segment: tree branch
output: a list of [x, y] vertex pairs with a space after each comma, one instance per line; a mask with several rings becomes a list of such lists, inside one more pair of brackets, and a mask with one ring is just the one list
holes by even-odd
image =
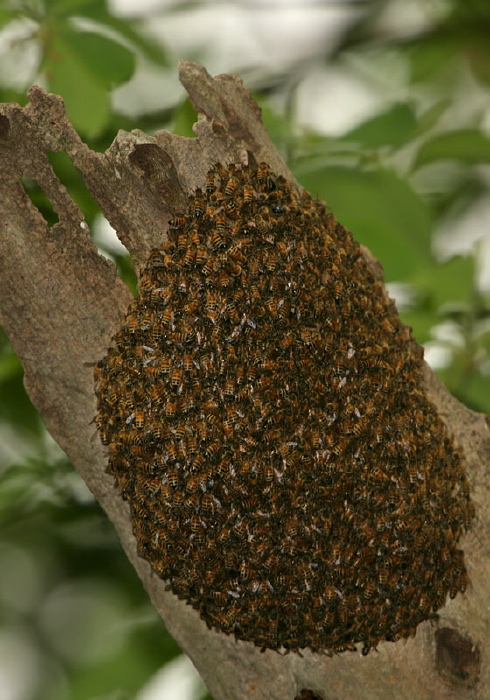
[[[35, 86], [29, 92], [30, 103], [23, 109], [11, 103], [0, 107], [0, 219], [3, 225], [0, 241], [0, 319], [24, 367], [26, 388], [52, 436], [62, 447], [114, 524], [126, 552], [172, 635], [193, 661], [215, 699], [272, 698], [292, 700], [303, 688], [311, 689], [323, 697], [376, 699], [389, 698], [490, 698], [490, 667], [487, 649], [490, 638], [490, 570], [489, 429], [485, 418], [468, 410], [449, 395], [427, 366], [424, 387], [465, 455], [477, 512], [476, 522], [463, 541], [471, 586], [466, 594], [446, 603], [437, 624], [421, 623], [414, 640], [383, 644], [365, 659], [358, 653], [344, 653], [333, 658], [307, 652], [282, 656], [209, 630], [196, 611], [165, 590], [165, 585], [137, 555], [128, 508], [114, 488], [113, 477], [106, 474], [107, 454], [95, 435], [93, 421], [96, 411], [92, 368], [86, 364], [97, 362], [104, 354], [132, 298], [115, 274], [114, 266], [96, 253], [82, 214], [54, 174], [46, 151], [67, 152], [101, 209], [131, 253], [138, 268], [145, 261], [151, 248], [161, 245], [171, 215], [187, 204], [187, 194], [202, 184], [212, 163], [247, 162], [251, 152], [257, 162], [264, 161], [298, 187], [270, 140], [260, 118], [260, 111], [237, 76], [210, 77], [200, 65], [185, 61], [180, 64], [180, 77], [199, 116], [194, 140], [160, 132], [153, 138], [139, 132], [120, 132], [106, 154], [94, 153], [82, 142], [67, 119], [61, 99]], [[21, 187], [21, 176], [35, 178], [53, 204], [60, 221], [50, 229]], [[443, 632], [446, 627], [456, 631], [455, 635]], [[366, 251], [366, 259], [376, 266]]]

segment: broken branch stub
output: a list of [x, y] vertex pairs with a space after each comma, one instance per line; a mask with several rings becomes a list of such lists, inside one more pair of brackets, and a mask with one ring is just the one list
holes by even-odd
[[[434, 656], [434, 630], [429, 623], [420, 624], [415, 639], [395, 644], [381, 644], [377, 653], [364, 660], [357, 654], [345, 654], [331, 659], [305, 652], [303, 658], [293, 654], [283, 657], [269, 650], [263, 654], [250, 643], [235, 643], [233, 637], [209, 631], [196, 612], [172, 595], [144, 561], [137, 556], [127, 508], [114, 488], [112, 477], [105, 473], [107, 454], [94, 434], [95, 399], [91, 366], [103, 356], [132, 298], [115, 275], [114, 267], [95, 252], [82, 215], [52, 171], [46, 152], [63, 150], [71, 158], [102, 211], [130, 251], [138, 268], [144, 264], [152, 248], [161, 246], [170, 219], [186, 205], [189, 193], [205, 184], [207, 172], [214, 163], [242, 163], [267, 161], [276, 174], [284, 176], [296, 192], [300, 190], [275, 150], [260, 119], [260, 111], [236, 76], [210, 77], [200, 65], [182, 61], [179, 75], [198, 114], [195, 140], [158, 132], [154, 138], [139, 132], [120, 132], [106, 154], [93, 153], [80, 139], [65, 116], [62, 100], [34, 86], [28, 106], [3, 105], [0, 111], [0, 214], [2, 225], [0, 244], [0, 311], [2, 323], [25, 368], [26, 387], [52, 435], [57, 440], [108, 513], [135, 568], [173, 635], [193, 660], [215, 698], [292, 698], [304, 688], [313, 688], [325, 696], [376, 698], [397, 697], [446, 698], [447, 689], [438, 676]], [[452, 400], [426, 367], [424, 389], [441, 414], [456, 442], [464, 448], [474, 498], [477, 504], [477, 522], [463, 543], [472, 584], [469, 593], [450, 602], [439, 614], [444, 627], [457, 628], [483, 650], [490, 634], [486, 598], [488, 594], [489, 556], [488, 478], [483, 467], [488, 460], [488, 428], [483, 420]], [[49, 228], [20, 185], [22, 175], [35, 178], [52, 203], [60, 222]], [[489, 663], [482, 652], [478, 684], [471, 697], [488, 698], [490, 685]], [[466, 691], [459, 686], [453, 697], [463, 698]]]

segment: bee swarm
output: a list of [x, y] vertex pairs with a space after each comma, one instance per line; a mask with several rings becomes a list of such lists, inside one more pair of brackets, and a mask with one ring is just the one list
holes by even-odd
[[97, 424], [109, 454], [109, 469], [129, 505], [139, 553], [168, 584], [173, 592], [196, 608], [209, 626], [265, 648], [341, 652], [361, 642], [365, 654], [383, 640], [393, 641], [413, 634], [420, 621], [431, 619], [447, 599], [466, 589], [467, 573], [458, 540], [474, 516], [463, 462], [421, 386], [423, 352], [398, 317], [394, 303], [387, 300], [351, 236], [320, 203], [307, 194], [295, 195], [284, 178], [275, 176], [263, 162], [258, 166], [213, 166], [204, 188], [191, 195], [188, 210], [170, 221], [169, 240], [152, 252], [141, 276], [139, 298], [135, 299], [105, 358], [96, 366]]

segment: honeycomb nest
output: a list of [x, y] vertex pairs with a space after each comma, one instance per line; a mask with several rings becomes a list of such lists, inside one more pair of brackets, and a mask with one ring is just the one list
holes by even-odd
[[421, 377], [423, 354], [367, 265], [350, 233], [306, 193], [298, 195], [263, 163], [257, 166], [217, 165], [208, 173], [206, 187], [190, 196], [188, 210], [171, 220], [168, 240], [152, 252], [141, 275], [140, 290], [106, 356], [96, 367], [97, 424], [109, 454], [109, 469], [130, 508], [139, 553], [168, 584], [171, 590], [198, 610], [208, 626], [266, 649], [341, 652], [361, 643], [364, 654], [383, 640], [393, 641], [413, 634], [420, 621], [433, 618], [449, 596], [465, 591], [468, 580], [459, 538], [475, 514], [461, 456], [455, 449], [438, 414], [423, 392]]

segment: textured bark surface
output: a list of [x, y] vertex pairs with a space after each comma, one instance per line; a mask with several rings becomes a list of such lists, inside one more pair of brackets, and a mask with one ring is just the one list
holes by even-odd
[[[83, 216], [53, 172], [46, 153], [63, 151], [70, 157], [99, 206], [133, 256], [136, 267], [144, 262], [150, 249], [161, 242], [172, 214], [184, 205], [189, 191], [204, 184], [206, 173], [213, 163], [247, 162], [249, 152], [297, 186], [271, 142], [260, 119], [260, 112], [237, 76], [210, 77], [200, 65], [182, 61], [179, 75], [199, 116], [195, 129], [197, 138], [189, 139], [161, 132], [152, 138], [138, 131], [120, 132], [106, 154], [96, 153], [83, 144], [66, 117], [62, 100], [34, 86], [29, 93], [30, 103], [23, 109], [11, 103], [0, 107], [0, 320], [25, 368], [25, 386], [53, 437], [57, 440], [114, 523], [123, 546], [166, 625], [193, 662], [216, 700], [246, 698], [292, 700], [296, 697], [380, 700], [384, 698], [489, 700], [490, 696], [490, 666], [487, 648], [490, 638], [490, 474], [490, 430], [485, 418], [466, 409], [449, 395], [428, 367], [425, 373], [425, 389], [465, 454], [477, 515], [473, 528], [462, 540], [471, 582], [468, 592], [447, 603], [437, 624], [419, 625], [415, 639], [384, 644], [366, 658], [349, 651], [333, 658], [307, 652], [283, 656], [208, 630], [196, 612], [165, 590], [165, 584], [152, 573], [148, 564], [137, 556], [127, 506], [115, 491], [112, 478], [105, 473], [106, 451], [94, 435], [95, 400], [92, 364], [102, 357], [132, 297], [116, 276], [114, 266], [96, 253]], [[26, 195], [19, 179], [25, 175], [36, 179], [52, 203], [60, 222], [50, 228]]]

